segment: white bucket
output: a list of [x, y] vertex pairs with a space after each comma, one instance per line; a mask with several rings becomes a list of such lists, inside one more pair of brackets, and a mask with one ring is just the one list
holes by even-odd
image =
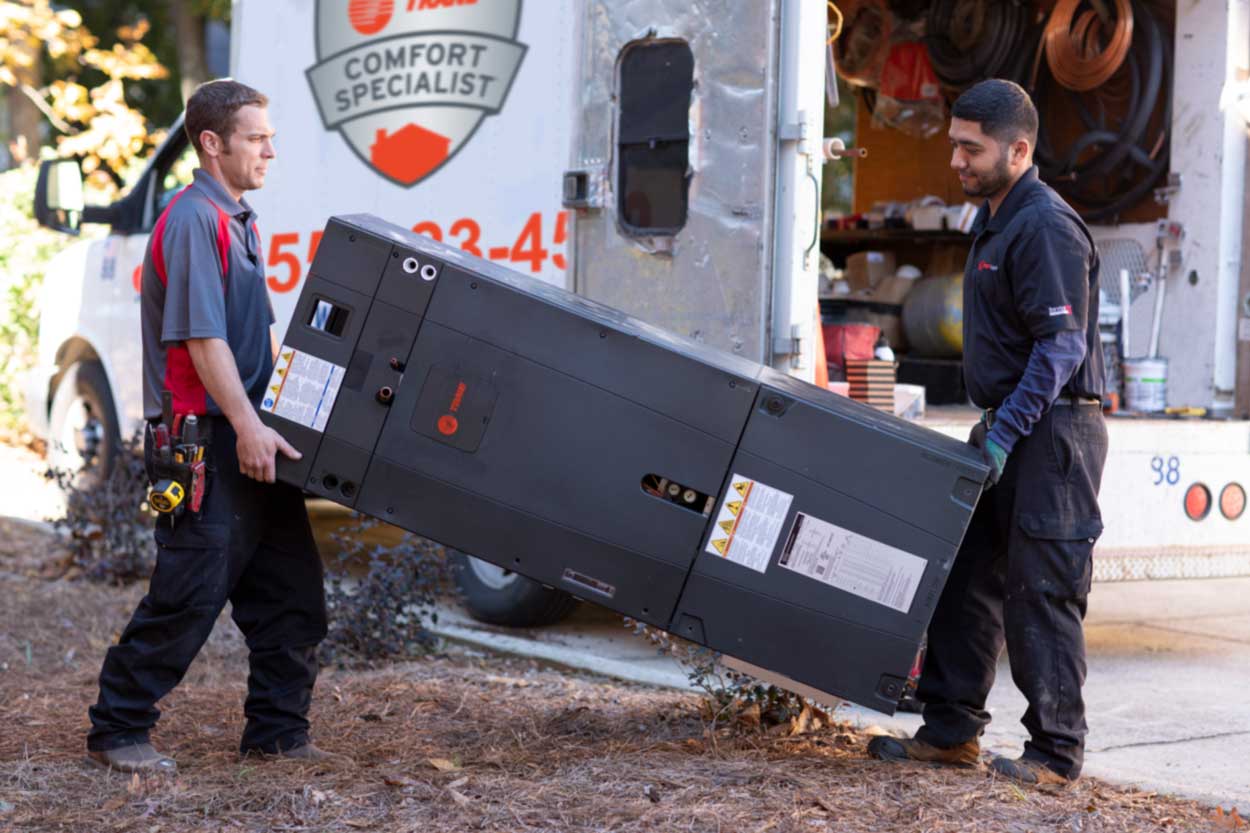
[[1125, 406], [1129, 411], [1152, 412], [1160, 412], [1166, 408], [1167, 375], [1167, 359], [1136, 358], [1123, 360], [1123, 368], [1125, 391]]

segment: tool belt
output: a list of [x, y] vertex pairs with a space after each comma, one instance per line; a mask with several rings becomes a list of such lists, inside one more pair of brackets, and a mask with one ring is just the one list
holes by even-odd
[[188, 510], [195, 514], [200, 511], [206, 487], [207, 472], [204, 457], [210, 441], [210, 422], [195, 415], [180, 415], [173, 412], [171, 395], [165, 391], [162, 396], [162, 417], [160, 422], [147, 422], [144, 449], [145, 466], [151, 485], [147, 497], [148, 506], [160, 513], [177, 517]]

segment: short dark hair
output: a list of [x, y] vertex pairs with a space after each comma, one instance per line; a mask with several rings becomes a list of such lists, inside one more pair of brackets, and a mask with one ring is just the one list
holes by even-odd
[[264, 107], [268, 106], [268, 98], [257, 90], [231, 79], [220, 79], [203, 83], [196, 88], [187, 103], [184, 125], [189, 138], [198, 153], [202, 152], [200, 136], [204, 130], [212, 131], [222, 138], [223, 142], [228, 140], [234, 128], [235, 116], [240, 108], [250, 105]]
[[952, 116], [966, 121], [977, 122], [985, 134], [1004, 144], [1023, 138], [1029, 141], [1031, 146], [1036, 146], [1039, 124], [1037, 111], [1027, 92], [1017, 83], [1001, 79], [988, 79], [975, 84], [960, 95], [951, 107]]

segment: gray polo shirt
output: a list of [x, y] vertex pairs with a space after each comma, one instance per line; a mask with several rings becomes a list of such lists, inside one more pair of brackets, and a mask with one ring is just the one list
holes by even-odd
[[200, 168], [195, 170], [193, 183], [177, 195], [161, 215], [151, 235], [143, 263], [141, 294], [145, 418], [161, 416], [161, 393], [166, 389], [172, 394], [175, 414], [219, 415], [221, 411], [202, 384], [185, 345], [187, 339], [218, 338], [225, 341], [232, 351], [244, 388], [254, 405], [259, 403], [273, 367], [269, 329], [275, 319], [267, 290], [255, 213], [245, 200], [235, 200], [217, 180]]

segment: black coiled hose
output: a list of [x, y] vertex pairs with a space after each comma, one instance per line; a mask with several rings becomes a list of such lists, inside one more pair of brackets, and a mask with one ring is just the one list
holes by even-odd
[[945, 86], [954, 90], [962, 90], [983, 79], [1009, 77], [1020, 81], [1020, 53], [1027, 51], [1024, 42], [1031, 29], [1029, 6], [1016, 0], [934, 0], [927, 15], [925, 43], [936, 75]]
[[[1043, 71], [1032, 93], [1043, 119], [1035, 156], [1042, 178], [1073, 203], [1088, 222], [1113, 218], [1136, 204], [1153, 190], [1167, 171], [1170, 146], [1171, 108], [1171, 50], [1159, 24], [1142, 0], [1132, 0], [1135, 25], [1132, 46], [1120, 71], [1128, 85], [1127, 109], [1116, 127], [1108, 124], [1105, 112], [1091, 113], [1090, 102], [1097, 102], [1096, 96], [1063, 90]], [[1048, 132], [1046, 115], [1068, 104], [1078, 113], [1088, 131], [1066, 148], [1056, 148]]]

